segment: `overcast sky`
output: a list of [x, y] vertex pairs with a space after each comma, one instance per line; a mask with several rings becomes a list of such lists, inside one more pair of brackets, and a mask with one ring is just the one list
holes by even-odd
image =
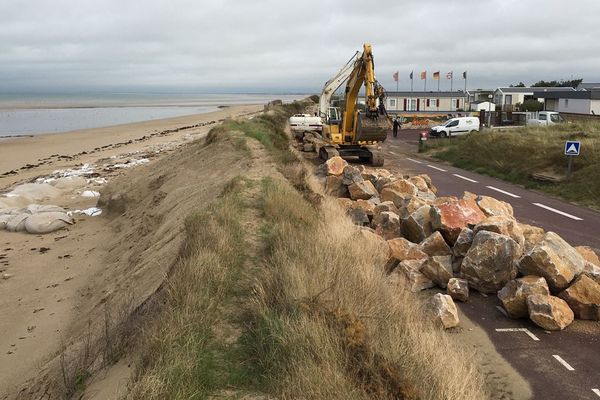
[[[489, 0], [485, 1], [391, 0], [376, 1], [354, 0], [210, 0], [93, 0], [0, 0], [0, 91], [121, 90], [131, 89], [224, 92], [246, 91], [315, 92], [366, 42], [372, 42], [378, 80], [389, 90], [395, 90], [392, 73], [400, 70], [400, 88], [410, 89], [409, 72], [415, 71], [415, 89], [423, 89], [417, 73], [441, 70], [441, 89], [450, 89], [444, 73], [454, 70], [455, 87], [463, 87], [461, 72], [468, 70], [468, 88], [503, 86], [520, 81], [530, 84], [538, 80], [582, 78], [586, 81], [600, 81], [600, 1], [596, 0]], [[428, 78], [428, 89], [438, 87]]]

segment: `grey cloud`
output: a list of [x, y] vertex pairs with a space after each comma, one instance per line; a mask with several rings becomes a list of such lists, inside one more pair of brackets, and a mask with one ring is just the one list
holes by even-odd
[[[52, 90], [86, 88], [138, 88], [220, 91], [250, 90], [257, 91], [315, 91], [367, 41], [373, 44], [379, 80], [388, 88], [396, 88], [391, 76], [399, 69], [401, 89], [409, 87], [408, 73], [441, 70], [442, 76], [452, 69], [459, 79], [461, 71], [469, 70], [469, 87], [491, 87], [521, 81], [528, 83], [541, 79], [581, 77], [589, 81], [600, 81], [600, 47], [596, 17], [600, 11], [598, 0], [580, 0], [569, 4], [556, 0], [506, 1], [498, 0], [480, 1], [422, 0], [365, 2], [356, 0], [255, 1], [229, 0], [184, 0], [131, 2], [112, 0], [53, 0], [0, 2], [0, 90]], [[462, 87], [462, 80], [455, 78], [455, 87]], [[442, 88], [450, 84], [443, 78]], [[417, 78], [415, 88], [423, 84]]]

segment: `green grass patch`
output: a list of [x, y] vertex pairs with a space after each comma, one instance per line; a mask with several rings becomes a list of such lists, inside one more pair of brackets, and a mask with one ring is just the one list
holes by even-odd
[[[495, 177], [531, 188], [541, 190], [594, 208], [600, 209], [600, 152], [600, 123], [591, 121], [581, 121], [572, 123], [546, 127], [526, 127], [503, 132], [479, 133], [450, 139], [430, 140], [427, 144], [427, 150], [432, 156], [449, 162], [455, 166]], [[568, 183], [564, 180], [556, 183], [545, 183], [532, 178], [534, 174], [541, 174], [564, 178], [568, 160], [564, 153], [565, 140], [581, 140], [581, 155], [574, 158], [572, 179]]]

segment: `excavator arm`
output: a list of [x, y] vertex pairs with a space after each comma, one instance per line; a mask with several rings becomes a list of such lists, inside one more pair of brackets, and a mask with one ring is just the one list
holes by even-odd
[[360, 52], [357, 51], [354, 55], [340, 70], [333, 78], [326, 82], [322, 91], [319, 102], [319, 109], [320, 117], [326, 121], [328, 117], [328, 112], [331, 105], [331, 98], [333, 94], [348, 78], [352, 73], [355, 66], [355, 62], [360, 58]]
[[[345, 107], [342, 125], [342, 131], [345, 137], [351, 137], [350, 141], [355, 142], [379, 142], [385, 140], [389, 126], [389, 122], [387, 118], [378, 119], [381, 114], [378, 104], [378, 100], [383, 101], [386, 93], [377, 81], [375, 76], [373, 56], [370, 44], [365, 43], [362, 56], [354, 61], [354, 66], [348, 79], [345, 94]], [[366, 108], [364, 118], [357, 108], [357, 103], [359, 92], [363, 84], [365, 85], [365, 106]]]

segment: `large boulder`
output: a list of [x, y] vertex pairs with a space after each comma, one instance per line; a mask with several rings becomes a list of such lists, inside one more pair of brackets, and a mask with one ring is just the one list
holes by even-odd
[[459, 323], [458, 312], [456, 307], [451, 297], [447, 295], [441, 293], [437, 293], [432, 297], [431, 304], [432, 309], [435, 316], [438, 322], [442, 325], [444, 329], [455, 328]]
[[386, 211], [390, 211], [395, 213], [398, 214], [398, 210], [394, 203], [390, 201], [383, 201], [381, 202], [375, 206], [374, 213], [375, 214]]
[[345, 167], [349, 164], [339, 156], [335, 156], [328, 159], [325, 163], [325, 170], [327, 175], [333, 175], [338, 176], [342, 174]]
[[430, 190], [429, 186], [427, 182], [424, 178], [423, 176], [413, 176], [408, 179], [409, 183], [410, 182], [415, 186], [416, 186], [418, 190], [423, 192], [427, 192]]
[[527, 302], [529, 317], [534, 323], [544, 329], [552, 331], [562, 330], [572, 323], [574, 319], [574, 314], [565, 301], [557, 297], [540, 294], [534, 294], [527, 297]]
[[412, 242], [419, 243], [432, 234], [433, 230], [431, 223], [430, 205], [425, 205], [415, 211], [402, 221], [402, 227], [404, 235]]
[[425, 260], [406, 260], [401, 262], [392, 272], [390, 276], [391, 280], [397, 279], [400, 275], [411, 292], [417, 292], [434, 287], [436, 286], [432, 281], [419, 271], [420, 268], [424, 261]]
[[420, 250], [416, 244], [412, 243], [407, 240], [403, 238], [396, 238], [387, 241], [391, 252], [391, 257], [395, 259], [400, 261], [411, 260], [426, 260], [428, 257], [428, 255]]
[[25, 221], [25, 229], [28, 233], [35, 234], [41, 234], [50, 233], [64, 228], [74, 223], [73, 219], [63, 212], [45, 212], [43, 213], [35, 214], [28, 217]]
[[461, 265], [461, 274], [463, 278], [467, 279], [471, 287], [483, 293], [495, 293], [505, 285], [510, 280], [515, 278], [517, 273], [516, 263], [518, 259], [520, 248], [518, 244], [510, 237], [493, 232], [485, 231], [480, 231], [474, 237], [472, 245], [465, 256]]
[[424, 252], [431, 256], [445, 256], [452, 255], [452, 250], [445, 241], [441, 234], [437, 231], [422, 241], [419, 245], [420, 249]]
[[511, 237], [514, 240], [522, 247], [525, 241], [522, 231], [517, 221], [513, 218], [509, 216], [499, 215], [487, 217], [474, 227], [473, 230], [475, 234], [482, 230], [494, 232]]
[[600, 259], [596, 253], [588, 246], [576, 246], [575, 249], [586, 261], [593, 264], [597, 266], [600, 266]]
[[600, 321], [600, 284], [585, 275], [580, 275], [570, 287], [561, 292], [558, 296], [567, 302], [577, 318]]
[[477, 196], [475, 200], [480, 209], [483, 211], [486, 216], [497, 216], [514, 217], [512, 206], [508, 203], [504, 202], [488, 196]]
[[525, 239], [523, 251], [525, 253], [529, 251], [544, 239], [545, 232], [542, 228], [522, 223], [519, 223], [522, 232], [524, 236], [524, 241]]
[[468, 283], [466, 280], [458, 278], [452, 278], [448, 281], [447, 288], [447, 294], [451, 296], [454, 300], [458, 300], [464, 302], [468, 300], [469, 294], [469, 288]]
[[340, 176], [332, 175], [328, 175], [325, 179], [325, 193], [335, 197], [349, 197], [349, 192], [347, 186], [342, 183], [343, 179], [341, 175]]
[[585, 266], [583, 271], [582, 274], [587, 276], [593, 280], [600, 284], [600, 267], [588, 262]]
[[524, 318], [528, 316], [527, 297], [534, 294], [549, 295], [549, 289], [544, 277], [530, 275], [510, 281], [498, 292], [498, 297], [500, 300], [509, 317], [514, 318]]
[[552, 292], [557, 293], [567, 288], [572, 281], [584, 271], [585, 261], [581, 255], [558, 235], [552, 231], [545, 234], [544, 239], [523, 256], [519, 263], [519, 271], [524, 275], [532, 275], [543, 276], [546, 280]]
[[453, 277], [452, 262], [452, 256], [433, 256], [426, 260], [420, 268], [420, 272], [435, 283], [442, 288], [446, 288], [449, 280]]
[[352, 183], [357, 183], [365, 181], [364, 180], [360, 171], [358, 168], [353, 166], [347, 165], [344, 169], [342, 175], [342, 180], [343, 184], [348, 186], [354, 184]]
[[447, 201], [440, 204], [434, 204], [431, 208], [432, 226], [434, 230], [439, 230], [442, 234], [448, 243], [453, 245], [456, 241], [462, 229], [471, 225], [477, 224], [485, 218], [485, 214], [481, 211], [473, 199], [461, 199], [454, 201]]
[[399, 179], [388, 184], [384, 186], [380, 193], [380, 197], [382, 201], [392, 201], [399, 209], [403, 206], [405, 199], [416, 195], [418, 191], [416, 187], [412, 183], [407, 180], [403, 179]]
[[348, 186], [348, 191], [349, 189], [350, 196], [353, 200], [362, 199], [367, 200], [378, 196], [378, 192], [370, 181], [360, 181], [352, 184]]
[[463, 228], [460, 233], [452, 249], [455, 257], [464, 257], [468, 251], [472, 244], [474, 236], [473, 230], [469, 228]]
[[401, 236], [401, 224], [399, 216], [395, 213], [390, 211], [391, 212], [382, 212], [377, 214], [373, 219], [372, 225], [376, 232], [387, 240], [399, 237]]

